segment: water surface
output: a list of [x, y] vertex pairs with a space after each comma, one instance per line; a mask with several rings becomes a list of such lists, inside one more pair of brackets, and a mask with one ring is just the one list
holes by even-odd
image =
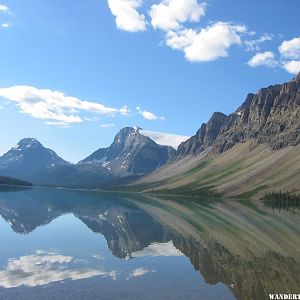
[[3, 188], [0, 197], [0, 299], [168, 299], [268, 299], [267, 293], [300, 293], [300, 218], [298, 210], [288, 211], [277, 210], [272, 207], [247, 202], [200, 200], [192, 198], [181, 198], [163, 199], [138, 195], [43, 189], [34, 188], [29, 190], [13, 191]]

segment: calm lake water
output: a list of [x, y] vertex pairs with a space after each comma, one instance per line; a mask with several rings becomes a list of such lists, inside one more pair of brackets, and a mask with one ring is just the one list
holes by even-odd
[[181, 198], [163, 199], [129, 194], [125, 195], [107, 193], [43, 189], [34, 188], [27, 190], [13, 191], [2, 187], [0, 194], [0, 299], [134, 299], [249, 299], [253, 300], [268, 299], [267, 293], [300, 293], [300, 217], [299, 210], [276, 210], [259, 203], [255, 205], [249, 202], [200, 200], [191, 198]]

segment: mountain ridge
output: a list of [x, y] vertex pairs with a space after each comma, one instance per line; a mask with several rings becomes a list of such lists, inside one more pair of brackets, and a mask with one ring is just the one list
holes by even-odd
[[125, 127], [119, 131], [110, 147], [106, 148], [100, 148], [83, 160], [75, 164], [71, 164], [60, 157], [52, 150], [44, 147], [40, 142], [33, 138], [25, 138], [19, 141], [17, 145], [0, 157], [0, 175], [15, 177], [25, 180], [29, 180], [38, 185], [73, 187], [85, 187], [89, 188], [98, 187], [109, 182], [123, 178], [141, 176], [150, 172], [168, 162], [171, 157], [175, 154], [175, 149], [169, 146], [160, 145], [145, 135], [140, 134], [138, 127]]
[[180, 144], [176, 153], [170, 163], [138, 180], [134, 183], [135, 189], [145, 191], [153, 190], [165, 193], [175, 193], [200, 194], [204, 191], [210, 190], [225, 196], [237, 196], [246, 197], [258, 195], [270, 190], [295, 191], [300, 191], [300, 74], [287, 83], [274, 85], [261, 89], [255, 94], [248, 94], [245, 100], [237, 110], [228, 115], [218, 112], [214, 113], [208, 122], [201, 125], [196, 134], [186, 141]]
[[145, 135], [140, 134], [138, 127], [125, 127], [118, 132], [114, 139], [113, 143], [107, 148], [101, 148], [97, 150], [85, 159], [79, 162], [79, 164], [98, 164], [107, 168], [115, 174], [119, 176], [140, 175], [150, 172], [166, 163], [175, 153], [175, 151], [172, 147], [160, 145]]
[[211, 153], [220, 154], [228, 150], [238, 143], [248, 140], [252, 140], [260, 144], [268, 144], [272, 150], [277, 150], [289, 146], [297, 146], [300, 142], [300, 73], [296, 77], [289, 82], [270, 86], [259, 90], [256, 94], [249, 93], [242, 105], [235, 111], [228, 115], [217, 112], [213, 114], [208, 123], [203, 123], [197, 133], [188, 140], [180, 145], [176, 154], [172, 160], [178, 160], [187, 155], [196, 155], [209, 147], [212, 147]]

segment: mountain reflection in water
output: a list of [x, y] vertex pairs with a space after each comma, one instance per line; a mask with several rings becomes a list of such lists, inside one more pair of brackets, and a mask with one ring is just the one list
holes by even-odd
[[[80, 259], [60, 253], [55, 249], [45, 251], [37, 248], [33, 254], [26, 251], [16, 259], [14, 255], [1, 260], [0, 277], [0, 297], [6, 288], [31, 287], [46, 285], [52, 282], [71, 280], [82, 280], [95, 277], [110, 278], [115, 281], [122, 272], [125, 279], [141, 277], [145, 275], [158, 276], [159, 271], [153, 268], [146, 268], [137, 264], [142, 258], [169, 257], [187, 257], [198, 273], [199, 281], [203, 278], [206, 285], [219, 287], [222, 283], [229, 293], [220, 290], [220, 299], [267, 299], [267, 293], [300, 293], [300, 218], [298, 210], [293, 212], [269, 210], [262, 205], [225, 200], [216, 202], [182, 198], [163, 199], [138, 195], [43, 189], [35, 189], [12, 192], [5, 190], [0, 194], [0, 214], [14, 232], [21, 235], [24, 240], [35, 234], [36, 228], [45, 229], [57, 219], [71, 215], [86, 225], [89, 232], [104, 237], [109, 250], [114, 256], [123, 260], [130, 260], [134, 266], [125, 272], [112, 263], [103, 265], [105, 259], [100, 253], [90, 253], [90, 259]], [[88, 246], [76, 236], [76, 227], [72, 239], [79, 248]], [[174, 274], [165, 274], [171, 283]], [[49, 234], [49, 244], [54, 240], [55, 236]], [[2, 247], [4, 252], [15, 251], [11, 249], [5, 249], [5, 243]], [[210, 299], [207, 297], [203, 298], [199, 295], [198, 299]]]

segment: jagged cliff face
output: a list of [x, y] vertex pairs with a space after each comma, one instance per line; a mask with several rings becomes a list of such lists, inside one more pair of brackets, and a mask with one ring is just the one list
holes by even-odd
[[138, 128], [126, 127], [119, 131], [112, 144], [109, 148], [101, 148], [85, 159], [78, 163], [81, 165], [98, 165], [99, 167], [103, 167], [107, 169], [115, 176], [120, 176], [141, 175], [150, 172], [163, 165], [174, 155], [175, 151], [172, 147], [159, 145], [147, 136], [141, 135]]
[[177, 160], [187, 155], [195, 155], [210, 147], [212, 152], [216, 154], [222, 153], [231, 148], [238, 143], [248, 140], [252, 140], [260, 144], [264, 143], [274, 150], [289, 146], [297, 146], [300, 142], [300, 74], [290, 82], [279, 85], [272, 86], [262, 89], [256, 94], [249, 94], [242, 106], [238, 108], [235, 112], [227, 116], [221, 113], [214, 113], [208, 123], [201, 126], [196, 135], [180, 145], [174, 159]]
[[215, 112], [207, 124], [202, 124], [200, 129], [197, 131], [196, 135], [192, 137], [188, 140], [180, 145], [178, 149], [176, 154], [173, 159], [174, 160], [181, 158], [187, 155], [195, 155], [203, 151], [212, 146], [215, 141], [222, 131], [224, 131], [224, 127], [229, 117], [219, 112]]

